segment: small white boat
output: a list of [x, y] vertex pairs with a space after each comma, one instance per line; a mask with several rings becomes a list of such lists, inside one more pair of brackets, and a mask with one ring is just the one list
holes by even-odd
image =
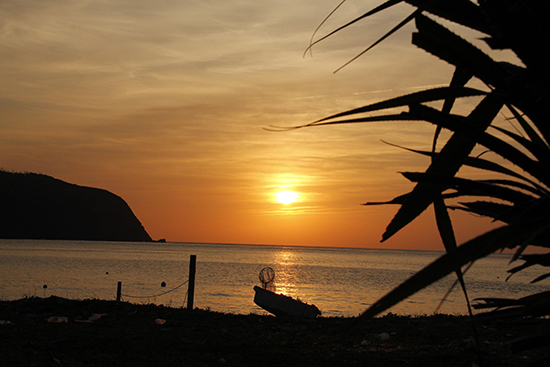
[[257, 286], [254, 287], [255, 293], [254, 302], [262, 308], [276, 316], [286, 316], [309, 317], [315, 318], [322, 313], [315, 305], [305, 303], [299, 300], [297, 300], [285, 295], [275, 293]]

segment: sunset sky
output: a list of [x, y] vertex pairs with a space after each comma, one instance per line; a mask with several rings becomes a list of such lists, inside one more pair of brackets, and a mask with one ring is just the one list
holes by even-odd
[[[320, 1], [194, 0], [53, 0], [49, 1], [3, 0], [0, 6], [0, 168], [46, 174], [71, 183], [106, 189], [124, 198], [151, 236], [177, 242], [204, 242], [423, 249], [441, 249], [431, 210], [402, 232], [381, 245], [381, 235], [398, 207], [364, 207], [361, 202], [388, 200], [413, 188], [398, 171], [425, 170], [428, 160], [385, 144], [381, 140], [412, 148], [429, 149], [433, 127], [421, 122], [311, 128], [285, 132], [269, 132], [265, 127], [302, 125], [333, 113], [424, 88], [449, 83], [453, 68], [409, 44], [412, 24], [336, 74], [336, 70], [411, 12], [407, 5], [392, 9], [334, 36], [313, 48], [313, 55], [302, 56], [315, 29], [341, 0]], [[348, 0], [320, 31], [322, 35], [379, 4], [380, 0]], [[456, 218], [461, 241], [481, 231], [488, 222], [462, 215]], [[276, 202], [276, 192], [295, 191], [297, 201], [287, 204]]]

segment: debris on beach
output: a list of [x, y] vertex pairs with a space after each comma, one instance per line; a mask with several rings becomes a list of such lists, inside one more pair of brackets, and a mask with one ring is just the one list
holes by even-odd
[[68, 318], [66, 317], [56, 316], [52, 316], [45, 320], [49, 323], [55, 324], [60, 323], [66, 323], [68, 322]]

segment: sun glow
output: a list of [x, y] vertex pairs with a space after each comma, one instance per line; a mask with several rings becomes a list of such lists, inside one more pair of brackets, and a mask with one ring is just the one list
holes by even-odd
[[298, 199], [298, 195], [296, 192], [290, 191], [280, 191], [275, 194], [276, 200], [278, 202], [286, 205], [297, 201]]

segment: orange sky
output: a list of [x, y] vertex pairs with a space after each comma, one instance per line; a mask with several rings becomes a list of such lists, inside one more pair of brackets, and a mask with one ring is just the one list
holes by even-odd
[[[76, 184], [106, 189], [124, 198], [153, 238], [173, 241], [431, 249], [441, 249], [430, 212], [384, 244], [379, 244], [382, 232], [398, 207], [363, 207], [362, 202], [388, 200], [413, 188], [397, 171], [426, 169], [427, 160], [382, 143], [381, 139], [412, 148], [430, 149], [432, 127], [422, 122], [315, 128], [279, 133], [263, 130], [270, 125], [287, 126], [304, 124], [342, 110], [448, 82], [453, 68], [410, 45], [410, 26], [340, 72], [331, 73], [411, 12], [406, 6], [391, 10], [333, 37], [314, 48], [312, 57], [302, 57], [314, 29], [340, 1], [304, 0], [300, 1], [144, 0], [54, 0], [50, 1], [4, 0], [0, 4], [0, 168], [42, 173]], [[348, 1], [324, 27], [321, 35], [380, 3], [376, 1]], [[480, 232], [488, 222], [462, 215], [457, 222], [460, 240]], [[275, 202], [275, 193], [282, 190], [297, 191], [300, 201], [286, 205]]]

